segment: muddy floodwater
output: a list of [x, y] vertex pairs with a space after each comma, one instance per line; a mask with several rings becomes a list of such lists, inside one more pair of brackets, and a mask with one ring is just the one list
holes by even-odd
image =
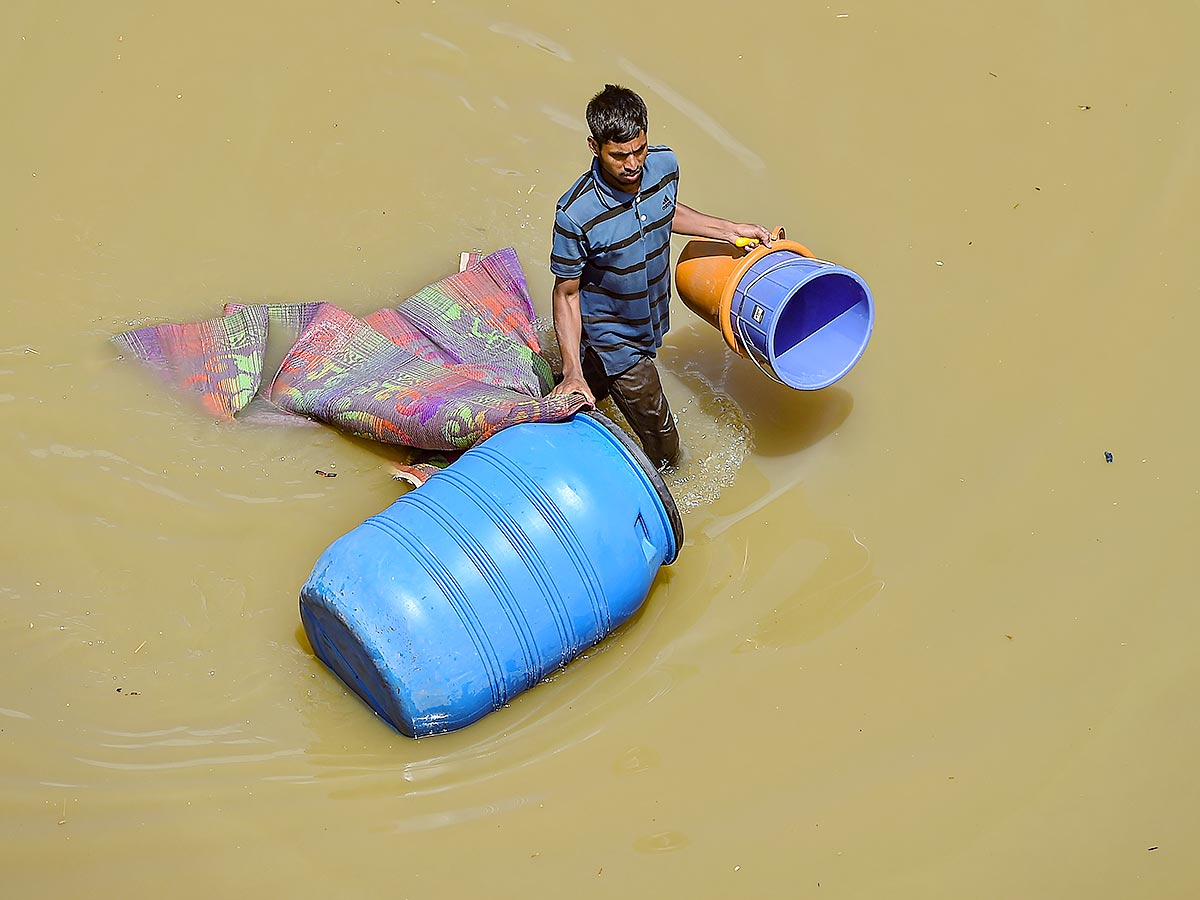
[[[1200, 885], [1197, 545], [1200, 511], [1195, 345], [1200, 324], [1200, 55], [1200, 5], [1182, 0], [738, 4], [673, 0], [623, 7], [526, 0], [152, 3], [7, 1], [0, 10], [0, 812], [4, 897], [464, 897], [1185, 898]], [[650, 105], [650, 141], [671, 144], [681, 160], [680, 200], [703, 211], [775, 227], [863, 276], [876, 298], [875, 335], [857, 367], [831, 388], [803, 393], [773, 385], [676, 299], [660, 367], [690, 455], [671, 483], [683, 509], [687, 543], [633, 620], [580, 660], [465, 731], [414, 741], [393, 732], [313, 657], [299, 624], [297, 593], [323, 548], [407, 490], [389, 475], [394, 452], [319, 425], [219, 424], [118, 354], [109, 337], [136, 325], [216, 317], [225, 302], [328, 300], [365, 316], [456, 270], [460, 250], [517, 248], [541, 316], [550, 314], [549, 246], [554, 202], [588, 163], [582, 107], [607, 80], [636, 88]]]

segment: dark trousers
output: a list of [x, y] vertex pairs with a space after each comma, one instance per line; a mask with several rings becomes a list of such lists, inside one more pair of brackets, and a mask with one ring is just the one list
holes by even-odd
[[680, 442], [674, 419], [665, 396], [653, 358], [644, 356], [630, 368], [616, 375], [608, 375], [594, 350], [585, 347], [582, 360], [583, 375], [598, 402], [611, 394], [614, 402], [640, 441], [651, 462], [659, 468], [675, 463], [679, 456]]

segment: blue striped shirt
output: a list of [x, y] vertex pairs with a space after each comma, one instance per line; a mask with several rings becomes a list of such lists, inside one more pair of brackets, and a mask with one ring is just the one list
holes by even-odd
[[644, 357], [654, 357], [669, 327], [671, 223], [675, 212], [679, 172], [676, 155], [666, 146], [653, 146], [648, 149], [639, 193], [635, 195], [616, 190], [605, 181], [595, 160], [590, 171], [581, 176], [557, 203], [550, 265], [551, 272], [558, 277], [580, 279], [582, 343], [596, 350], [608, 375], [618, 375]]

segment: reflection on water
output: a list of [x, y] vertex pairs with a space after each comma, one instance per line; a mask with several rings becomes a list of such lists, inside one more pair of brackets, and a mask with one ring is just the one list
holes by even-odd
[[665, 831], [639, 837], [634, 841], [633, 846], [637, 851], [648, 854], [663, 853], [682, 850], [688, 847], [691, 842], [685, 834], [673, 831]]
[[652, 92], [683, 114], [720, 146], [734, 156], [745, 169], [760, 170], [766, 168], [763, 159], [743, 144], [711, 115], [696, 103], [687, 99], [662, 80], [647, 73], [628, 59], [620, 59], [618, 65], [636, 83], [648, 86]]
[[634, 775], [646, 772], [658, 767], [661, 763], [658, 754], [651, 748], [635, 746], [625, 751], [614, 765], [615, 770], [622, 774]]
[[539, 798], [522, 796], [504, 799], [488, 804], [466, 808], [457, 808], [420, 815], [407, 816], [393, 823], [394, 831], [399, 834], [435, 831], [472, 822], [494, 818], [502, 814], [514, 812], [536, 803]]
[[489, 30], [497, 34], [512, 38], [526, 45], [550, 54], [565, 62], [573, 62], [573, 56], [566, 47], [550, 38], [531, 29], [508, 23], [497, 23], [490, 26]]

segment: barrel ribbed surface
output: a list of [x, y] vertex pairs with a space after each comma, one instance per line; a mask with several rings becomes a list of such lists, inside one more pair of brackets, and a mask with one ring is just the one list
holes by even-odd
[[332, 544], [320, 558], [301, 592], [300, 611], [306, 632], [317, 656], [396, 729], [413, 737], [457, 729], [502, 706], [617, 628], [643, 603], [660, 565], [675, 559], [681, 539], [677, 513], [667, 490], [639, 449], [595, 415], [578, 415], [567, 423], [518, 425], [500, 432]]

